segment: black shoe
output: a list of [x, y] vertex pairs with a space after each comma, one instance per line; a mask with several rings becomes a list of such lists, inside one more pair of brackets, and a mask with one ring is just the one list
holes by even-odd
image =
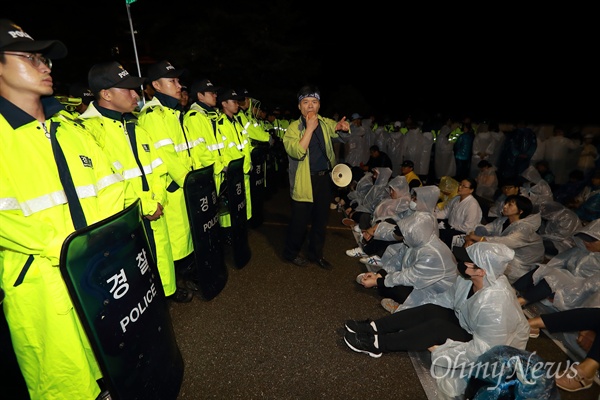
[[304, 267], [308, 265], [308, 261], [304, 258], [300, 256], [298, 256], [293, 259], [286, 259], [286, 261], [295, 264], [296, 266], [303, 267]]
[[313, 262], [316, 263], [320, 267], [327, 270], [331, 270], [333, 268], [332, 264], [323, 258], [321, 258]]
[[187, 303], [192, 301], [193, 297], [193, 291], [192, 291], [188, 289], [178, 287], [175, 293], [167, 298], [177, 303]]
[[345, 343], [354, 351], [357, 352], [365, 353], [374, 358], [380, 358], [383, 352], [374, 346], [374, 335], [365, 333], [356, 333], [346, 332], [344, 339]]
[[350, 320], [346, 320], [345, 327], [348, 332], [355, 333], [367, 333], [373, 335], [377, 333], [373, 328], [371, 324], [372, 320], [368, 319], [362, 321]]
[[190, 280], [186, 280], [185, 283], [185, 288], [196, 292], [200, 291], [200, 287], [194, 281]]

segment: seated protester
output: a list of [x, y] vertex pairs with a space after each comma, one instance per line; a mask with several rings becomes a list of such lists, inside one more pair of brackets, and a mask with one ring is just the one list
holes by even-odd
[[533, 166], [530, 166], [524, 170], [521, 175], [526, 181], [522, 186], [522, 190], [521, 194], [531, 199], [532, 203], [536, 206], [544, 202], [555, 200], [550, 186], [546, 181], [542, 179], [537, 169]]
[[374, 181], [366, 192], [363, 197], [357, 198], [351, 205], [352, 210], [348, 211], [348, 217], [342, 221], [345, 225], [353, 227], [358, 224], [359, 228], [363, 230], [367, 229], [370, 225], [372, 214], [376, 206], [383, 200], [390, 197], [388, 186], [389, 181], [392, 174], [392, 170], [388, 168], [375, 168], [372, 173], [366, 173], [357, 185], [357, 191], [360, 185], [362, 191], [368, 186], [367, 184], [361, 185], [362, 181], [370, 182]]
[[543, 202], [538, 206], [541, 219], [541, 224], [538, 232], [543, 240], [545, 250], [545, 254], [551, 257], [557, 254], [575, 246], [573, 236], [582, 226], [581, 220], [574, 211], [569, 209], [561, 203], [555, 201]]
[[500, 185], [501, 193], [495, 199], [494, 204], [489, 210], [487, 218], [488, 223], [492, 221], [496, 218], [502, 216], [502, 212], [505, 200], [507, 196], [512, 195], [520, 195], [520, 183], [519, 179], [513, 178], [507, 178], [502, 181], [501, 187]]
[[590, 388], [593, 385], [594, 379], [600, 367], [600, 308], [589, 308], [585, 307], [545, 314], [529, 319], [528, 321], [530, 328], [530, 336], [535, 337], [539, 334], [541, 327], [547, 329], [550, 333], [561, 332], [580, 332], [580, 338], [583, 331], [588, 331], [593, 333], [590, 346], [583, 343], [581, 347], [587, 352], [585, 359], [580, 363], [574, 363], [565, 371], [557, 371], [555, 377], [556, 387], [570, 392], [574, 392]]
[[553, 304], [559, 311], [579, 307], [590, 293], [588, 287], [597, 286], [596, 279], [600, 277], [600, 220], [596, 220], [580, 229], [574, 236], [576, 246], [558, 254], [545, 264], [539, 266], [516, 281], [512, 286], [518, 291], [520, 304], [525, 305], [545, 299], [553, 295]]
[[372, 145], [369, 150], [370, 154], [369, 159], [366, 164], [363, 164], [359, 167], [365, 172], [372, 172], [373, 168], [388, 168], [391, 170], [393, 170], [392, 160], [390, 158], [386, 153], [381, 151], [377, 145]]
[[482, 217], [482, 210], [478, 202], [473, 195], [477, 188], [477, 184], [475, 180], [471, 178], [465, 178], [460, 183], [457, 196], [450, 200], [443, 209], [435, 209], [435, 217], [441, 222], [440, 227], [440, 239], [452, 249], [454, 236], [463, 235], [474, 230], [477, 225], [481, 223]]
[[440, 190], [439, 200], [437, 204], [437, 208], [442, 209], [444, 208], [449, 200], [458, 195], [458, 187], [460, 183], [450, 176], [442, 176], [438, 185], [438, 187]]
[[[361, 258], [360, 262], [366, 265], [368, 270], [372, 272], [376, 271], [384, 264], [389, 262], [393, 263], [395, 259], [397, 251], [402, 248], [402, 235], [398, 226], [400, 219], [407, 217], [418, 211], [433, 213], [437, 199], [439, 196], [439, 187], [431, 185], [429, 186], [419, 187], [411, 189], [411, 200], [408, 210], [397, 215], [393, 220], [389, 218], [373, 226], [363, 233], [365, 238], [374, 237], [371, 240], [385, 241], [389, 243], [384, 249], [384, 255], [374, 254]], [[433, 219], [433, 228], [435, 233], [439, 238], [439, 230], [437, 220]]]
[[575, 199], [573, 203], [573, 208], [577, 216], [585, 223], [591, 222], [600, 218], [600, 169], [596, 169], [591, 177], [591, 183], [584, 188]]
[[390, 312], [395, 312], [403, 302], [405, 307], [411, 307], [421, 304], [434, 295], [445, 291], [453, 285], [457, 277], [456, 264], [449, 248], [438, 237], [435, 231], [436, 220], [430, 212], [417, 211], [412, 215], [398, 221], [398, 226], [404, 240], [391, 262], [384, 265], [376, 272], [369, 272], [358, 275], [357, 282], [368, 288], [377, 287], [379, 293], [383, 298], [381, 305]]
[[479, 225], [465, 237], [465, 246], [484, 241], [505, 244], [515, 252], [514, 258], [509, 262], [505, 273], [508, 279], [512, 283], [535, 267], [537, 263], [544, 262], [544, 248], [541, 237], [536, 233], [541, 223], [540, 213], [532, 213], [533, 206], [529, 198], [519, 195], [511, 195], [506, 198], [503, 209], [503, 216], [486, 225]]
[[409, 211], [410, 195], [406, 178], [402, 176], [398, 176], [391, 180], [388, 185], [391, 198], [382, 200], [376, 207], [373, 213], [373, 220], [370, 227], [363, 231], [357, 236], [358, 247], [346, 251], [347, 255], [355, 258], [375, 255], [380, 258], [388, 244], [399, 242], [392, 236], [382, 240], [374, 239], [373, 235], [379, 223], [389, 220], [390, 224], [397, 228], [395, 219], [403, 217]]
[[477, 187], [476, 194], [480, 197], [491, 202], [493, 201], [496, 192], [498, 188], [498, 181], [496, 173], [496, 168], [489, 161], [485, 160], [481, 160], [477, 165], [479, 172], [476, 178], [477, 183]]
[[[432, 366], [437, 368], [454, 369], [476, 361], [478, 357], [496, 345], [508, 345], [520, 349], [525, 349], [529, 336], [529, 326], [517, 301], [514, 291], [504, 274], [505, 269], [515, 252], [503, 244], [482, 242], [463, 248], [456, 248], [454, 253], [458, 262], [458, 270], [461, 276], [451, 288], [412, 308], [405, 309], [376, 320], [348, 320], [345, 324], [345, 342], [353, 351], [365, 353], [377, 359], [384, 353], [400, 351], [431, 351]], [[452, 380], [450, 388], [453, 396], [461, 395], [468, 382], [464, 380]], [[448, 381], [438, 381], [439, 387]]]
[[414, 165], [413, 161], [409, 160], [404, 160], [401, 165], [401, 170], [402, 176], [405, 176], [410, 188], [413, 188], [423, 186], [421, 181], [418, 175], [414, 171]]

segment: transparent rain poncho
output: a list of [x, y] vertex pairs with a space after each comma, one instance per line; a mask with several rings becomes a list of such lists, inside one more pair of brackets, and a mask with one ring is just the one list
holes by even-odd
[[[477, 358], [495, 346], [506, 345], [525, 350], [529, 335], [529, 325], [518, 302], [514, 291], [504, 274], [509, 261], [514, 257], [514, 251], [503, 244], [484, 242], [478, 242], [466, 248], [467, 253], [477, 266], [486, 271], [483, 288], [474, 293], [471, 297], [467, 298], [472, 285], [471, 281], [458, 277], [454, 286], [433, 298], [430, 302], [454, 310], [462, 328], [472, 334], [473, 338], [470, 342], [463, 342], [447, 339], [445, 343], [437, 347], [431, 354], [432, 367], [441, 370], [455, 370], [466, 364], [476, 362]], [[447, 394], [455, 396], [462, 394], [466, 387], [466, 379], [437, 379], [438, 386]]]
[[[397, 240], [393, 234], [398, 223], [402, 219], [413, 214], [416, 211], [424, 211], [433, 213], [437, 200], [439, 197], [439, 187], [431, 185], [433, 186], [429, 186], [417, 187], [412, 189], [417, 197], [415, 209], [407, 209], [397, 213], [395, 217], [391, 217], [397, 222], [394, 224], [384, 221], [379, 223], [376, 229], [374, 237], [380, 240], [396, 241]], [[439, 231], [437, 221], [435, 221], [435, 232], [438, 237], [439, 235]]]
[[388, 188], [390, 178], [392, 174], [392, 170], [389, 168], [374, 168], [377, 172], [375, 181], [371, 187], [366, 193], [362, 199], [358, 199], [358, 204], [354, 211], [372, 214], [376, 207], [382, 200], [390, 198], [390, 194]]
[[545, 252], [542, 237], [536, 233], [541, 223], [541, 218], [539, 213], [535, 213], [514, 222], [509, 225], [503, 230], [504, 224], [508, 217], [500, 217], [486, 225], [480, 225], [475, 228], [475, 234], [486, 238], [486, 241], [493, 243], [501, 243], [506, 245], [515, 251], [515, 257], [508, 264], [505, 274], [512, 284], [519, 278], [535, 268], [538, 263], [543, 262]]
[[521, 192], [524, 196], [529, 197], [533, 204], [536, 205], [554, 200], [552, 191], [549, 184], [541, 178], [541, 176], [534, 166], [530, 166], [522, 172], [521, 176], [529, 181], [522, 186]]
[[383, 199], [375, 208], [372, 215], [372, 222], [377, 223], [386, 219], [387, 218], [393, 218], [405, 211], [408, 210], [410, 201], [410, 192], [407, 180], [404, 176], [397, 176], [389, 181], [388, 186], [393, 192], [392, 197], [388, 199]]
[[546, 265], [541, 265], [533, 275], [534, 284], [538, 284], [543, 278], [554, 292], [553, 306], [560, 310], [565, 310], [580, 307], [591, 296], [599, 290], [600, 272], [600, 252], [592, 252], [587, 250], [579, 234], [589, 235], [588, 242], [592, 238], [600, 241], [600, 220], [597, 220], [579, 229], [573, 237], [576, 246], [554, 256]]
[[456, 263], [449, 248], [440, 240], [435, 231], [436, 221], [431, 212], [416, 211], [415, 213], [399, 221], [398, 225], [404, 237], [403, 242], [390, 251], [388, 262], [384, 263], [382, 268], [387, 272], [384, 281], [385, 286], [389, 287], [400, 286], [409, 286], [414, 288], [408, 297], [398, 310], [412, 307], [422, 304], [432, 296], [447, 290], [454, 284], [457, 276]]
[[575, 246], [573, 238], [573, 234], [582, 227], [581, 221], [575, 212], [559, 202], [553, 201], [549, 201], [538, 205], [539, 210], [542, 220], [542, 222], [538, 232], [544, 240], [552, 241], [559, 253], [567, 250]]

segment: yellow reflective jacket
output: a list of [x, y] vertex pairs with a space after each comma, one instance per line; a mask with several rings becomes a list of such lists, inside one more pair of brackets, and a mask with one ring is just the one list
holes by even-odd
[[158, 150], [158, 154], [165, 164], [169, 175], [167, 183], [167, 201], [164, 210], [169, 231], [169, 236], [174, 260], [179, 260], [191, 254], [193, 250], [193, 245], [183, 190], [186, 174], [193, 169], [193, 161], [189, 151], [190, 145], [187, 141], [179, 119], [180, 111], [162, 104], [157, 93], [153, 99], [145, 104], [138, 117], [138, 124], [149, 133], [154, 146]]
[[46, 98], [43, 104], [47, 120], [44, 125], [5, 99], [0, 97], [0, 284], [6, 295], [3, 306], [10, 329], [14, 348], [32, 399], [49, 398], [94, 398], [100, 393], [96, 381], [101, 375], [90, 345], [77, 316], [58, 267], [61, 248], [64, 241], [74, 230], [65, 193], [60, 180], [50, 141], [44, 130], [51, 131], [51, 123], [56, 125], [56, 137], [62, 149], [88, 225], [102, 220], [120, 211], [137, 199], [119, 174], [114, 173], [107, 159], [88, 132], [53, 98]]
[[[167, 198], [167, 170], [152, 143], [149, 134], [141, 127], [135, 127], [136, 119], [131, 119], [125, 123], [135, 129], [137, 155], [143, 168], [148, 187], [145, 191], [143, 187], [142, 172], [139, 167], [132, 150], [132, 146], [126, 126], [121, 119], [121, 113], [114, 111], [108, 111], [107, 115], [103, 115], [96, 107], [95, 102], [91, 102], [87, 110], [80, 116], [85, 126], [105, 153], [110, 161], [114, 171], [120, 173], [131, 185], [142, 202], [142, 214], [151, 215], [157, 211], [158, 203], [166, 206]], [[167, 225], [166, 218], [163, 216], [150, 222], [153, 233], [156, 250], [156, 261], [165, 295], [169, 296], [175, 292], [176, 284], [174, 265]]]

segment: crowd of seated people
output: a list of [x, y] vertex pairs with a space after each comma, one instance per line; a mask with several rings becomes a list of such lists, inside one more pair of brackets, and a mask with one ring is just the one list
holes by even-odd
[[[540, 301], [551, 305], [559, 313], [569, 310], [600, 309], [600, 170], [591, 171], [586, 185], [566, 204], [552, 192], [554, 187], [542, 177], [538, 163], [523, 170], [518, 176], [502, 177], [494, 196], [486, 193], [487, 207], [485, 212], [476, 196], [478, 181], [469, 177], [458, 181], [450, 176], [443, 176], [437, 184], [428, 184], [409, 190], [408, 199], [406, 180], [390, 179], [388, 187], [392, 196], [375, 206], [367, 227], [361, 226], [358, 247], [347, 251], [348, 256], [359, 258], [368, 269], [355, 280], [366, 289], [376, 288], [383, 307], [393, 315], [374, 320], [350, 320], [346, 322], [345, 342], [352, 350], [376, 357], [391, 351], [430, 350], [433, 357], [467, 349], [468, 358], [472, 358], [501, 343], [524, 349], [526, 341], [511, 342], [504, 326], [490, 327], [473, 308], [464, 315], [457, 311], [479, 295], [478, 307], [485, 308], [489, 315], [506, 314], [511, 316], [511, 329], [520, 333], [523, 325], [523, 308]], [[558, 373], [554, 380], [559, 388], [569, 391], [589, 389], [598, 370], [597, 339], [595, 348], [581, 364], [571, 368], [569, 377]], [[551, 332], [583, 330], [583, 312], [570, 317], [571, 323], [553, 322], [551, 317], [530, 318], [530, 337], [534, 338], [541, 327]], [[448, 393], [459, 391], [465, 382], [449, 384], [438, 381], [441, 389]], [[503, 294], [492, 306], [483, 301], [484, 294], [499, 290]], [[470, 258], [464, 262], [465, 249]]]

